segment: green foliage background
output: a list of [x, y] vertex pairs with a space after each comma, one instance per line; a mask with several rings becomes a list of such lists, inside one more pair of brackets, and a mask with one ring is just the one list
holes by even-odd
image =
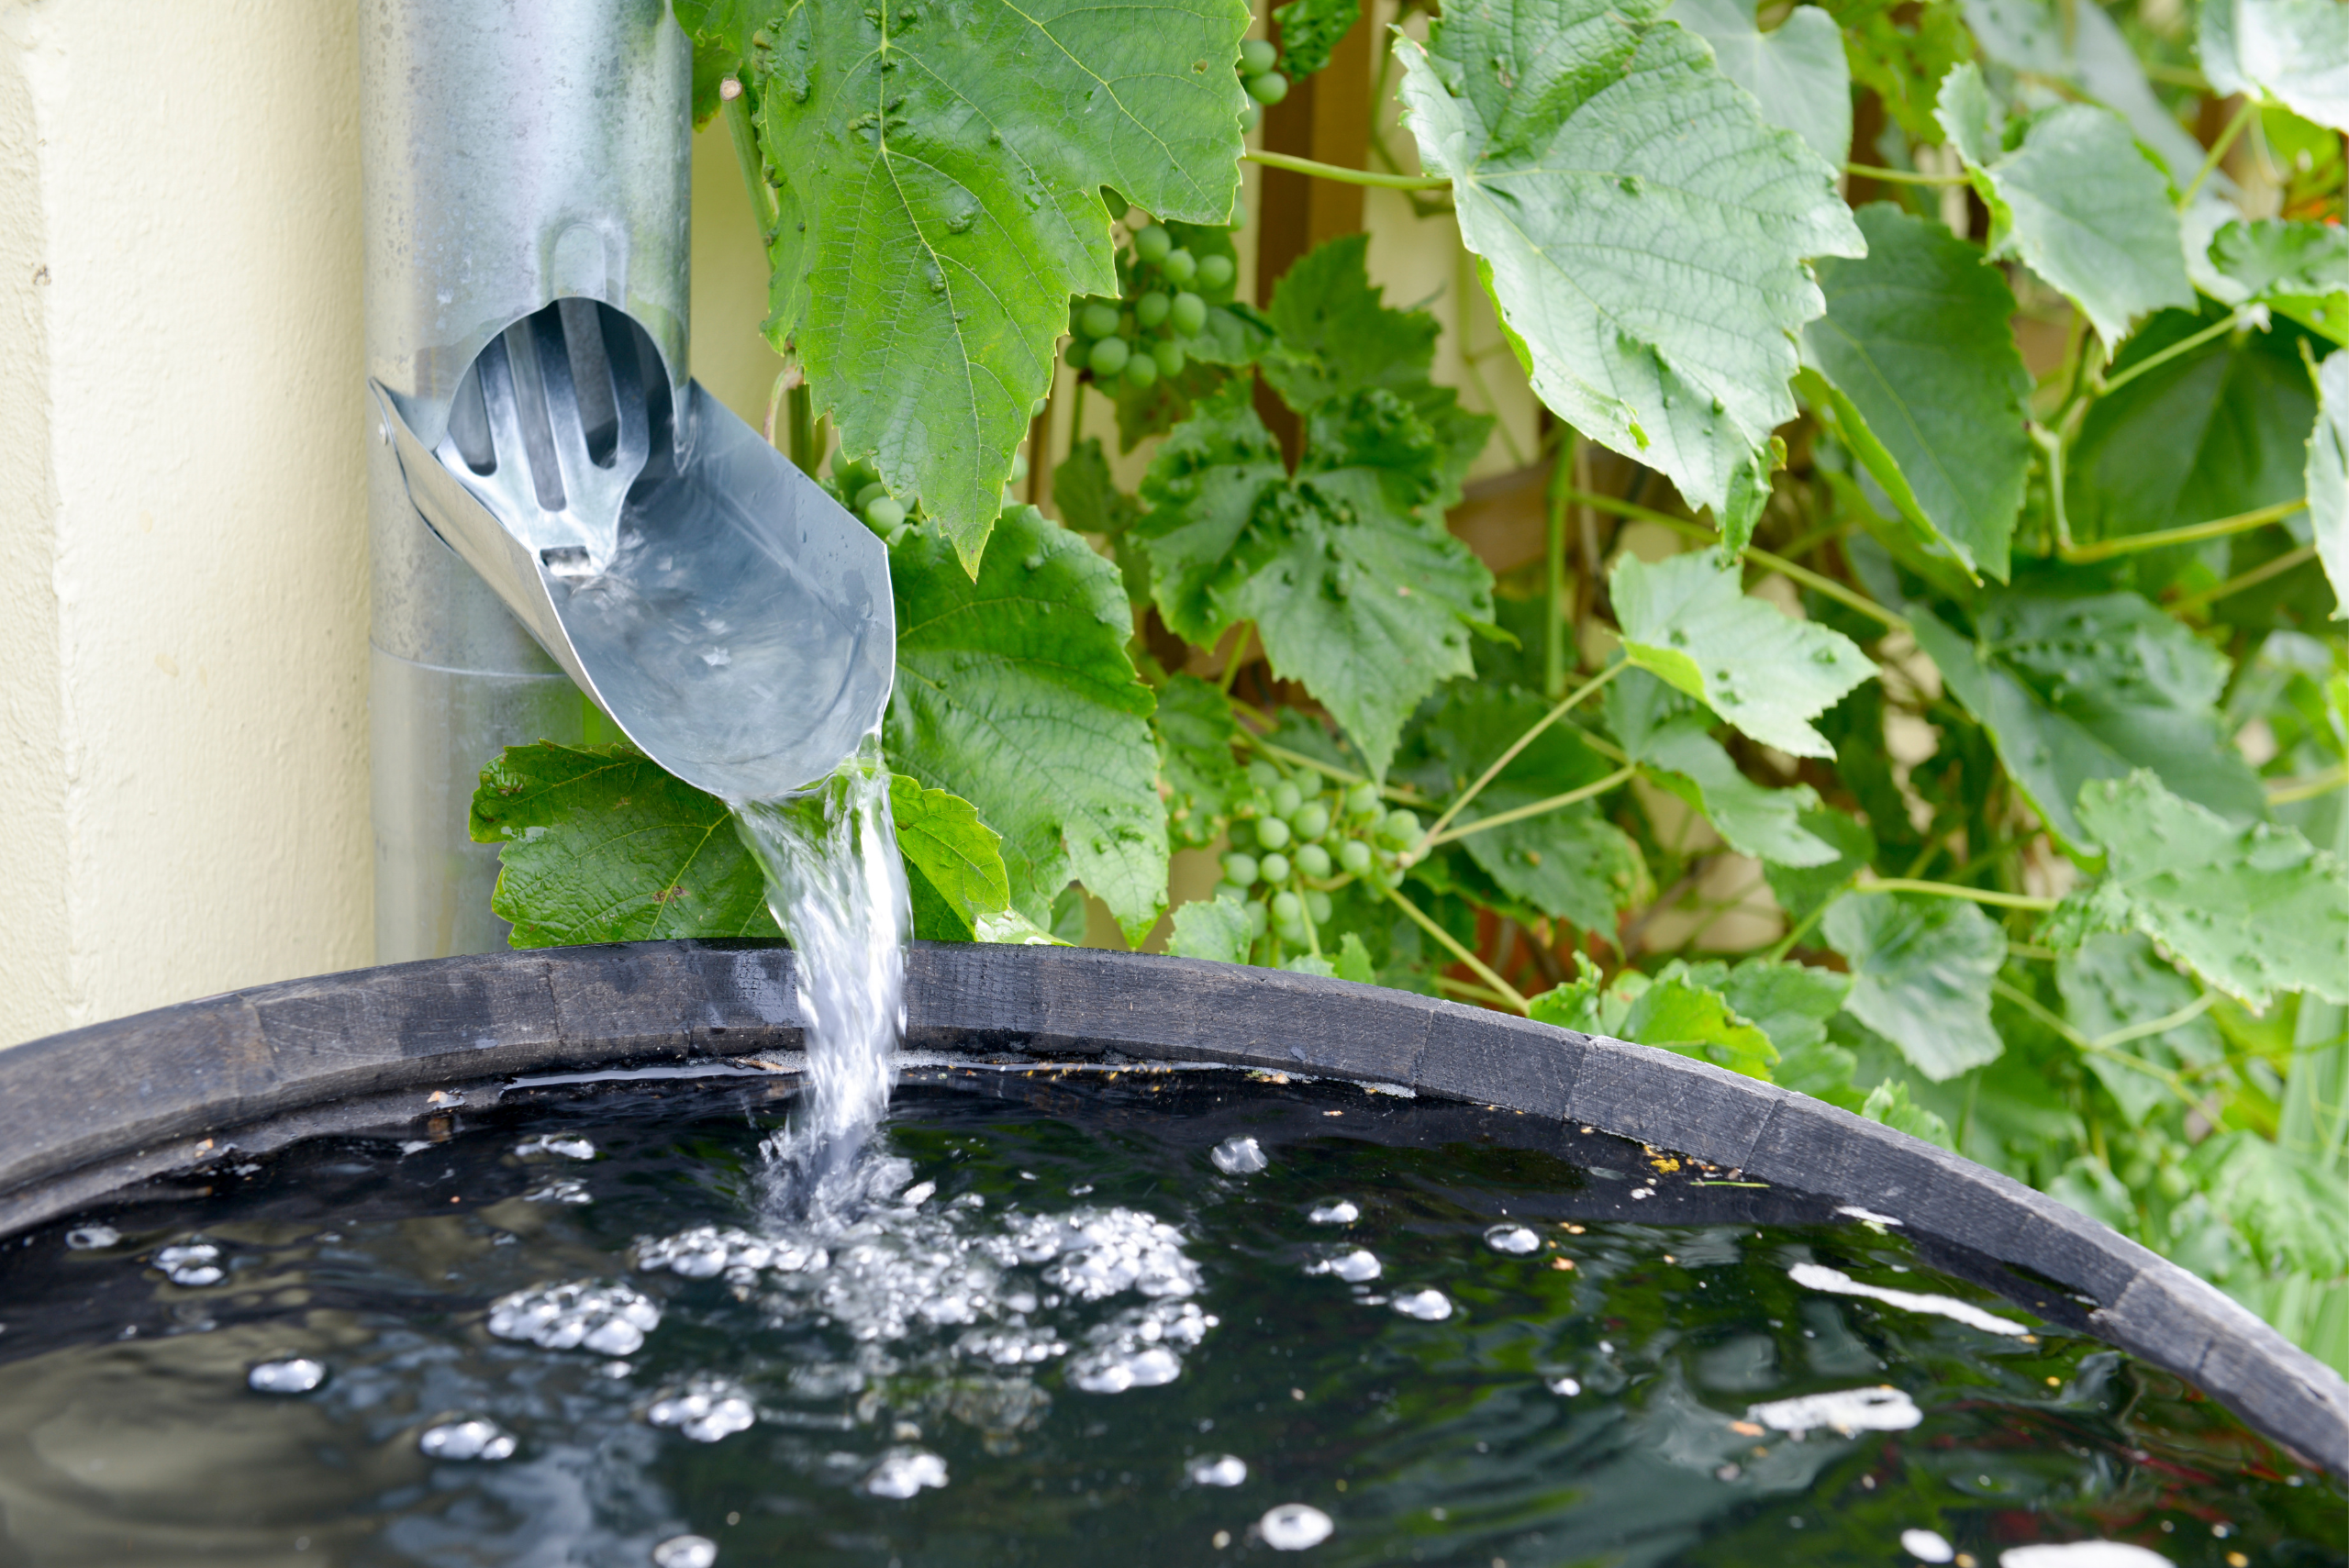
[[[1530, 382], [1547, 407], [1545, 559], [1497, 579], [1445, 526], [1492, 425], [1431, 376], [1439, 323], [1381, 298], [1355, 236], [1299, 261], [1259, 310], [1236, 295], [1230, 234], [1244, 129], [1286, 78], [1239, 51], [1250, 20], [1238, 0], [1140, 0], [1118, 13], [680, 0], [705, 110], [730, 117], [774, 272], [768, 333], [792, 361], [794, 454], [816, 467], [815, 417], [839, 425], [826, 482], [888, 539], [902, 639], [885, 741], [920, 935], [939, 940], [1066, 940], [1089, 894], [1176, 952], [1408, 986], [1642, 1041], [1807, 1092], [2011, 1173], [2196, 1269], [2348, 1371], [2349, 657], [2338, 625], [2349, 541], [2349, 240], [2342, 230], [2349, 12], [2295, 0], [2210, 0], [2197, 24], [2170, 8], [2012, 0], [1751, 7], [1742, 0], [1456, 0], [1386, 39], [1421, 211], [1451, 214]], [[475, 832], [506, 845], [497, 903], [521, 944], [772, 930], [726, 812], [631, 751], [514, 750], [484, 773]], [[1097, 439], [1018, 458], [1059, 350], [1149, 466], [1129, 495]], [[1359, 16], [1342, 0], [1286, 6], [1289, 72], [1318, 70]], [[1214, 896], [1166, 910], [1168, 855], [1187, 846], [1222, 856]], [[1734, 951], [1707, 945], [1726, 909], [1768, 892], [1778, 935]], [[1020, 462], [1052, 462], [1052, 517], [1002, 491]], [[1294, 415], [1302, 440], [1286, 453], [1261, 410]]]

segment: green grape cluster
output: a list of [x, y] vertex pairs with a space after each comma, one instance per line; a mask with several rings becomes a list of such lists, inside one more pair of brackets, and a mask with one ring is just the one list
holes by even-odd
[[[860, 461], [834, 468], [828, 486], [835, 496], [886, 543], [895, 545], [919, 517], [918, 500], [894, 495], [870, 462]], [[1020, 502], [1019, 488], [1028, 477], [1029, 464], [1025, 451], [1014, 453], [1011, 471], [1002, 495], [1003, 505], [1011, 506]]]
[[1359, 880], [1382, 893], [1400, 884], [1400, 855], [1418, 841], [1422, 828], [1415, 813], [1404, 808], [1387, 809], [1376, 786], [1366, 782], [1341, 788], [1310, 773], [1290, 774], [1270, 761], [1258, 759], [1246, 768], [1252, 793], [1235, 805], [1229, 835], [1232, 847], [1222, 858], [1223, 877], [1214, 895], [1241, 901], [1247, 909], [1252, 939], [1263, 942], [1268, 936], [1283, 949], [1307, 951], [1319, 947], [1319, 931], [1331, 918], [1331, 893]]
[[1276, 69], [1279, 58], [1276, 47], [1266, 39], [1252, 39], [1242, 42], [1238, 66], [1242, 85], [1252, 101], [1242, 114], [1242, 131], [1254, 129], [1261, 119], [1262, 107], [1278, 104], [1286, 98], [1290, 84], [1286, 77]]
[[1071, 339], [1063, 354], [1070, 367], [1089, 373], [1107, 391], [1119, 380], [1138, 391], [1181, 373], [1189, 360], [1186, 345], [1196, 339], [1208, 322], [1208, 301], [1194, 286], [1214, 294], [1230, 287], [1236, 272], [1230, 257], [1214, 253], [1199, 258], [1177, 244], [1167, 228], [1153, 223], [1136, 232], [1121, 270], [1128, 294], [1119, 299], [1081, 298], [1073, 303], [1070, 320]]

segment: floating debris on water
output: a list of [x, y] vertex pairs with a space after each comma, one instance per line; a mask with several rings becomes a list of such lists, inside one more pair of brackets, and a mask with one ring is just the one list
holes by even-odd
[[1288, 1502], [1268, 1510], [1260, 1519], [1258, 1529], [1266, 1545], [1276, 1551], [1295, 1551], [1308, 1549], [1328, 1540], [1335, 1527], [1330, 1516], [1310, 1505]]
[[859, 1489], [871, 1496], [894, 1499], [908, 1499], [926, 1488], [944, 1488], [948, 1484], [948, 1469], [942, 1458], [924, 1451], [910, 1449], [890, 1450], [859, 1485]]
[[1345, 1225], [1353, 1223], [1360, 1218], [1361, 1211], [1353, 1201], [1345, 1199], [1338, 1199], [1316, 1205], [1308, 1214], [1308, 1222], [1319, 1225]]
[[2026, 1325], [1994, 1315], [1951, 1296], [1914, 1293], [1876, 1286], [1856, 1281], [1836, 1270], [1806, 1262], [1793, 1265], [1787, 1272], [1797, 1284], [1823, 1292], [1870, 1298], [1908, 1310], [1941, 1316], [1991, 1333], [2020, 1337], [2032, 1332]]
[[1809, 1430], [1824, 1428], [1846, 1436], [1860, 1430], [1903, 1430], [1917, 1427], [1923, 1416], [1908, 1393], [1888, 1385], [1803, 1396], [1749, 1407], [1747, 1418], [1772, 1429], [1787, 1432], [1798, 1439]]
[[656, 1545], [651, 1553], [654, 1568], [714, 1568], [718, 1553], [718, 1544], [707, 1537], [689, 1534], [668, 1539]]
[[115, 1228], [104, 1225], [91, 1225], [68, 1230], [63, 1238], [67, 1249], [78, 1251], [99, 1250], [112, 1247], [120, 1240], [120, 1233]]
[[1375, 1255], [1364, 1249], [1352, 1249], [1318, 1259], [1307, 1266], [1308, 1274], [1330, 1274], [1350, 1283], [1364, 1283], [1378, 1278], [1382, 1272], [1382, 1264]]
[[1540, 1239], [1532, 1229], [1521, 1225], [1496, 1225], [1485, 1231], [1485, 1241], [1495, 1251], [1508, 1254], [1523, 1255], [1536, 1251], [1541, 1246]]
[[306, 1358], [296, 1357], [258, 1363], [250, 1369], [247, 1380], [249, 1386], [258, 1392], [274, 1395], [299, 1395], [316, 1390], [325, 1380], [327, 1370], [321, 1362]]
[[216, 1284], [226, 1277], [225, 1271], [217, 1265], [220, 1249], [211, 1243], [198, 1240], [162, 1248], [155, 1255], [154, 1262], [175, 1284], [194, 1288]]
[[419, 1435], [418, 1448], [427, 1457], [447, 1461], [496, 1462], [511, 1457], [517, 1450], [517, 1438], [485, 1418], [472, 1417], [429, 1427]]
[[488, 1331], [498, 1338], [529, 1341], [551, 1350], [582, 1348], [608, 1356], [629, 1356], [642, 1345], [645, 1335], [659, 1325], [662, 1314], [658, 1305], [625, 1284], [570, 1282], [532, 1287], [500, 1297], [492, 1304], [487, 1319]]
[[737, 1385], [718, 1378], [695, 1378], [684, 1390], [657, 1399], [646, 1411], [646, 1419], [655, 1427], [677, 1429], [683, 1436], [698, 1442], [715, 1442], [753, 1426], [756, 1415], [751, 1400]]
[[1186, 1467], [1188, 1479], [1195, 1485], [1220, 1487], [1234, 1487], [1244, 1484], [1250, 1470], [1243, 1460], [1230, 1454], [1197, 1456]]
[[1453, 1311], [1453, 1304], [1442, 1292], [1431, 1288], [1423, 1289], [1397, 1296], [1391, 1304], [1398, 1313], [1425, 1321], [1440, 1321], [1450, 1318]]
[[528, 1159], [540, 1155], [553, 1155], [584, 1162], [595, 1158], [596, 1151], [594, 1141], [581, 1135], [545, 1134], [528, 1139], [516, 1145], [513, 1151], [518, 1157]]
[[1944, 1564], [1953, 1562], [1955, 1552], [1950, 1543], [1937, 1532], [1922, 1529], [1909, 1529], [1902, 1531], [1898, 1539], [1903, 1551], [1922, 1562], [1930, 1564]]
[[1239, 1136], [1224, 1140], [1211, 1151], [1210, 1159], [1218, 1169], [1227, 1174], [1250, 1174], [1264, 1172], [1269, 1162], [1255, 1138], [1249, 1136]]

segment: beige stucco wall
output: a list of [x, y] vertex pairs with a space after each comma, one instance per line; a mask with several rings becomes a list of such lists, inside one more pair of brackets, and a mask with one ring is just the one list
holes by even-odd
[[372, 938], [364, 706], [366, 572], [362, 489], [355, 8], [315, 0], [160, 5], [127, 0], [0, 4], [0, 1036], [6, 1042], [242, 984], [366, 962]]

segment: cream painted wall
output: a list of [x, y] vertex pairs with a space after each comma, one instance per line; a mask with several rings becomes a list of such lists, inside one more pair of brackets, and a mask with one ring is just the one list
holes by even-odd
[[17, 1040], [240, 984], [367, 962], [372, 935], [365, 701], [366, 542], [363, 512], [355, 8], [315, 0], [160, 5], [128, 0], [0, 4], [0, 1042]]

